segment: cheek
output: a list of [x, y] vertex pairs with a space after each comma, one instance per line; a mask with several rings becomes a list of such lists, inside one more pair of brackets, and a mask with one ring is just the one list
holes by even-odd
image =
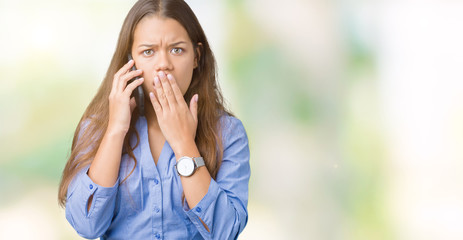
[[143, 70], [142, 78], [143, 76], [144, 80], [144, 81], [142, 85], [145, 92], [145, 94], [147, 94], [151, 91], [153, 91], [154, 85], [154, 73], [153, 75], [154, 70], [147, 67], [142, 66], [139, 68]]
[[177, 80], [177, 84], [178, 84], [181, 91], [183, 95], [185, 94], [189, 87], [192, 79], [192, 70], [188, 70], [183, 72], [182, 72], [180, 76], [178, 76]]
[[177, 72], [177, 75], [179, 76], [176, 76], [177, 82], [182, 93], [184, 95], [188, 89], [190, 85], [192, 80], [193, 70], [193, 62], [191, 61], [186, 61], [182, 64], [181, 71]]
[[153, 82], [148, 80], [147, 81], [146, 77], [142, 85], [145, 95], [148, 96], [149, 92], [153, 92], [154, 90], [153, 86]]

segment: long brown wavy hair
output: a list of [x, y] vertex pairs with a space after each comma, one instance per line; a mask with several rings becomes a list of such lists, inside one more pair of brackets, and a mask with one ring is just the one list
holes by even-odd
[[[225, 114], [232, 115], [224, 106], [224, 100], [217, 83], [216, 62], [200, 23], [191, 9], [183, 0], [138, 0], [126, 17], [119, 35], [118, 43], [105, 77], [92, 101], [86, 109], [75, 131], [72, 144], [71, 153], [64, 168], [59, 188], [58, 199], [61, 206], [65, 207], [68, 186], [76, 174], [91, 163], [101, 143], [104, 134], [108, 126], [109, 114], [109, 102], [108, 98], [110, 93], [114, 75], [127, 61], [127, 57], [131, 50], [135, 28], [142, 18], [153, 15], [178, 21], [186, 30], [195, 48], [199, 47], [200, 51], [198, 65], [194, 70], [191, 83], [184, 96], [186, 103], [196, 92], [201, 96], [198, 102], [198, 123], [195, 141], [197, 146], [209, 172], [214, 179], [219, 169], [223, 156], [223, 147], [221, 137], [220, 116]], [[136, 167], [137, 161], [133, 151], [139, 144], [139, 134], [135, 128], [135, 124], [138, 117], [138, 111], [134, 110], [132, 114], [131, 124], [124, 141], [123, 154], [128, 154], [135, 163], [134, 167], [122, 182], [126, 180]], [[134, 133], [137, 138], [137, 142], [134, 146], [130, 146], [129, 139]]]

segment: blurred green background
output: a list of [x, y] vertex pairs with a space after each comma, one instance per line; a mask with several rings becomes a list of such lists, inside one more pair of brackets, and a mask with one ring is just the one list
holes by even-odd
[[[461, 70], [463, 63], [463, 31], [461, 27], [463, 4], [457, 1], [435, 1], [289, 0], [284, 2], [275, 0], [189, 0], [189, 4], [197, 15], [208, 37], [218, 62], [220, 83], [229, 107], [244, 122], [250, 141], [252, 176], [250, 181], [249, 222], [240, 239], [344, 239], [348, 240], [395, 239], [463, 239], [463, 197], [461, 173], [463, 169], [463, 74]], [[64, 212], [57, 204], [57, 190], [62, 170], [69, 154], [75, 127], [103, 78], [114, 50], [121, 24], [134, 1], [110, 0], [92, 1], [22, 0], [14, 1], [0, 0], [0, 239], [80, 239], [65, 219]]]

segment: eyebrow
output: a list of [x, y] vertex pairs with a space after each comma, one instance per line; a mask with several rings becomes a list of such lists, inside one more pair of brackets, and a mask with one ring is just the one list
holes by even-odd
[[[138, 48], [145, 47], [151, 48], [155, 46], [159, 46], [156, 44], [148, 44], [144, 43], [146, 44], [140, 44], [138, 47]], [[178, 41], [180, 42], [176, 42], [169, 45], [170, 47], [175, 46], [182, 44], [187, 44], [187, 42], [183, 41]]]

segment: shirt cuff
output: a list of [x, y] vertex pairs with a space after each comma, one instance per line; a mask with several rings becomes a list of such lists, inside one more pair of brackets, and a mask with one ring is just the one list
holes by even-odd
[[212, 232], [212, 214], [208, 214], [209, 211], [215, 211], [210, 209], [209, 210], [210, 206], [214, 206], [213, 202], [217, 200], [219, 190], [219, 186], [215, 180], [211, 178], [210, 184], [207, 193], [193, 209], [190, 209], [186, 201], [186, 199], [184, 200], [183, 209], [191, 221], [196, 225], [197, 229], [206, 234], [210, 234], [204, 227], [199, 219], [200, 217]]
[[89, 167], [87, 167], [85, 171], [84, 170], [81, 179], [80, 177], [82, 189], [86, 189], [88, 196], [95, 194], [99, 197], [105, 197], [112, 196], [117, 190], [117, 188], [119, 184], [119, 178], [117, 179], [115, 184], [111, 187], [104, 187], [97, 184], [93, 182], [93, 180], [89, 177], [87, 173]]

